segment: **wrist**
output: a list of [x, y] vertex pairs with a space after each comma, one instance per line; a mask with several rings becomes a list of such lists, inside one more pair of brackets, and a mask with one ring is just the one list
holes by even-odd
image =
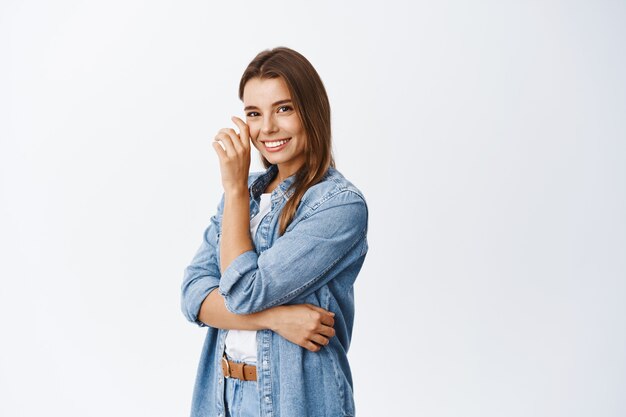
[[277, 306], [265, 310], [259, 313], [260, 324], [262, 327], [276, 332], [279, 326], [280, 311], [282, 308], [281, 306]]
[[244, 197], [244, 195], [247, 199], [248, 193], [249, 195], [248, 189], [246, 184], [241, 184], [239, 185], [232, 185], [224, 188], [225, 197]]

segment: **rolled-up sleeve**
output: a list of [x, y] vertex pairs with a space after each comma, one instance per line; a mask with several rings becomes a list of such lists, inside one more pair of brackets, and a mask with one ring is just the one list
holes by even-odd
[[224, 272], [219, 282], [219, 292], [224, 297], [226, 306], [232, 312], [238, 314], [248, 314], [263, 310], [276, 305], [284, 304], [298, 296], [302, 296], [314, 291], [331, 280], [346, 267], [347, 256], [353, 249], [360, 255], [357, 244], [366, 238], [367, 226], [367, 205], [361, 195], [349, 190], [343, 190], [329, 198], [310, 211], [302, 218], [291, 224], [285, 233], [274, 242], [273, 246], [258, 255], [254, 250], [247, 251], [236, 257]]
[[188, 320], [202, 327], [207, 326], [197, 318], [202, 303], [208, 294], [219, 286], [220, 278], [220, 271], [218, 257], [217, 258], [219, 224], [223, 210], [224, 198], [223, 197], [218, 205], [217, 214], [211, 217], [210, 223], [204, 232], [202, 242], [189, 265], [185, 268], [183, 280], [181, 288], [181, 308], [183, 313]]

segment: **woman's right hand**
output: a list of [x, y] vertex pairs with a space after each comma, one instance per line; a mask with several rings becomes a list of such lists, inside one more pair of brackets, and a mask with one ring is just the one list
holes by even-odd
[[272, 330], [291, 342], [296, 344], [312, 352], [316, 352], [329, 343], [329, 339], [335, 335], [334, 324], [334, 313], [328, 311], [320, 307], [310, 304], [298, 304], [294, 305], [284, 305], [265, 310], [271, 314]]

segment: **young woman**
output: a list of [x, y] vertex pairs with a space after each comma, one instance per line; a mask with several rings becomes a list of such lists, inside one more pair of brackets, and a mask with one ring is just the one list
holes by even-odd
[[[246, 121], [232, 117], [240, 133], [231, 128], [218, 130], [213, 146], [218, 156], [224, 193], [214, 215], [204, 233], [202, 244], [185, 271], [182, 287], [182, 310], [188, 320], [208, 329], [199, 364], [192, 402], [191, 417], [258, 416], [277, 417], [354, 416], [353, 384], [347, 357], [354, 319], [353, 285], [368, 252], [367, 233], [368, 210], [363, 194], [335, 168], [331, 145], [330, 107], [325, 89], [316, 71], [307, 59], [297, 52], [283, 46], [257, 54], [245, 71], [239, 84], [239, 97], [243, 102]], [[265, 171], [249, 173], [251, 143], [260, 153]]]

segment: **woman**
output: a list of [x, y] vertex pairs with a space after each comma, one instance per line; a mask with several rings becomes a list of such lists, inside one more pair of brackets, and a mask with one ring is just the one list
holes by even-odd
[[[220, 129], [213, 144], [219, 159], [224, 194], [205, 232], [202, 244], [185, 272], [182, 288], [182, 310], [188, 320], [208, 329], [199, 364], [192, 404], [191, 417], [255, 416], [288, 417], [354, 415], [353, 385], [347, 356], [354, 318], [353, 284], [363, 264], [367, 251], [367, 207], [363, 194], [335, 168], [331, 146], [330, 109], [326, 92], [317, 72], [306, 58], [291, 49], [279, 47], [258, 54], [245, 70], [239, 85], [239, 98], [243, 101], [246, 121], [232, 117], [240, 133], [230, 128]], [[250, 174], [250, 142], [260, 153], [265, 171]]]

